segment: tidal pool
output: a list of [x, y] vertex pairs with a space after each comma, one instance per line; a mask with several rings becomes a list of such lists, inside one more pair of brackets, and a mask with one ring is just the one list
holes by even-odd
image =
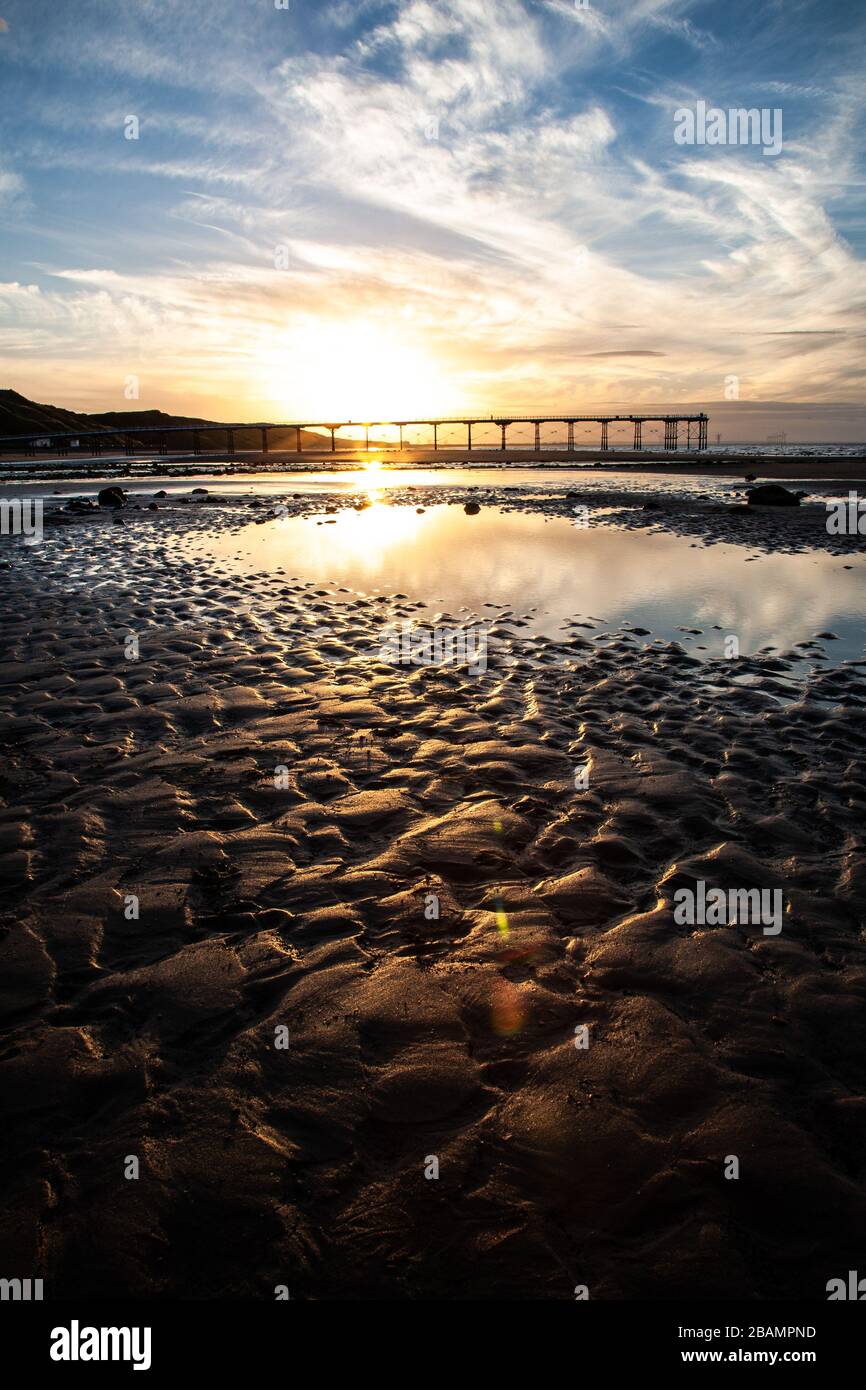
[[466, 515], [462, 505], [438, 504], [422, 510], [377, 502], [362, 511], [346, 508], [329, 517], [281, 518], [197, 538], [191, 543], [201, 559], [237, 573], [271, 573], [364, 594], [401, 594], [425, 605], [416, 621], [430, 624], [440, 613], [492, 622], [504, 611], [528, 633], [561, 639], [568, 631], [596, 641], [622, 627], [644, 628], [640, 641], [677, 640], [698, 656], [725, 655], [725, 639], [734, 635], [744, 656], [772, 646], [780, 653], [815, 639], [817, 645], [791, 653], [804, 660], [838, 661], [863, 659], [866, 630], [866, 557], [833, 555], [821, 551], [756, 556], [752, 548], [718, 543], [705, 546], [686, 536], [621, 528], [596, 519], [584, 529], [558, 517], [486, 507], [476, 516]]

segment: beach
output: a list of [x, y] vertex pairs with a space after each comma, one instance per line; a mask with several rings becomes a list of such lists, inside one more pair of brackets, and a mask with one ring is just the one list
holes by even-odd
[[[76, 516], [46, 497], [45, 545], [1, 546], [3, 754], [0, 829], [0, 1096], [9, 1135], [2, 1158], [4, 1267], [45, 1279], [55, 1297], [311, 1299], [813, 1299], [860, 1260], [866, 1228], [866, 986], [863, 725], [866, 683], [864, 656], [833, 659], [834, 634], [802, 626], [799, 649], [744, 651], [735, 661], [694, 651], [702, 630], [660, 638], [629, 621], [606, 627], [575, 592], [571, 623], [552, 637], [517, 603], [464, 613], [438, 611], [427, 592], [361, 592], [298, 572], [290, 547], [279, 566], [207, 562], [196, 549], [280, 535], [281, 525], [365, 524], [363, 493], [207, 490], [138, 482], [125, 507]], [[617, 476], [586, 490], [577, 479], [536, 495], [502, 475], [500, 484], [382, 489], [377, 504], [406, 516], [449, 505], [471, 539], [469, 506], [567, 523], [585, 506], [594, 525], [794, 558], [821, 556], [839, 573], [862, 558], [863, 536], [828, 534], [820, 498], [798, 508], [748, 508], [743, 497], [665, 493], [648, 477], [627, 493]], [[779, 924], [678, 922], [675, 894], [698, 886], [781, 894]], [[446, 626], [459, 636], [484, 625], [484, 663], [388, 659], [388, 635]], [[856, 480], [836, 465], [781, 476]]]

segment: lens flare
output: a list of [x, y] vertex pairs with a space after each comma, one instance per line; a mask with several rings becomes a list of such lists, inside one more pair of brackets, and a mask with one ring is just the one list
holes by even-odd
[[514, 1036], [522, 1030], [526, 1018], [521, 995], [517, 988], [500, 979], [495, 987], [491, 1004], [491, 1024], [495, 1033], [503, 1037]]
[[509, 935], [508, 916], [504, 909], [504, 905], [501, 899], [497, 898], [495, 901], [495, 915], [494, 913], [496, 927], [501, 937], [506, 941]]

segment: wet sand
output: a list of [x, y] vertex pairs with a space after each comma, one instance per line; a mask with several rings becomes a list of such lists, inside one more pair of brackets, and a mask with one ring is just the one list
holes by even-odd
[[[561, 642], [527, 638], [519, 610], [495, 615], [486, 671], [391, 666], [377, 655], [386, 624], [432, 617], [417, 595], [355, 596], [292, 574], [235, 575], [191, 562], [188, 537], [266, 517], [269, 504], [200, 501], [58, 524], [55, 546], [2, 552], [3, 802], [0, 818], [0, 1101], [4, 1114], [2, 1268], [46, 1281], [46, 1297], [269, 1298], [284, 1284], [293, 1298], [570, 1299], [581, 1284], [593, 1299], [823, 1298], [826, 1282], [861, 1264], [865, 1232], [866, 1042], [864, 672], [855, 664], [814, 669], [790, 698], [791, 661], [778, 654], [702, 663], [679, 647], [620, 632], [601, 644], [576, 623]], [[674, 891], [696, 883], [784, 889], [784, 925], [777, 936], [750, 925], [687, 927], [673, 920]], [[758, 520], [692, 504], [632, 515], [631, 523], [691, 529], [706, 542], [745, 524], [766, 547], [823, 544], [806, 512]], [[324, 513], [335, 501], [317, 495], [285, 504]], [[739, 1179], [724, 1178], [729, 1156], [739, 1157]]]

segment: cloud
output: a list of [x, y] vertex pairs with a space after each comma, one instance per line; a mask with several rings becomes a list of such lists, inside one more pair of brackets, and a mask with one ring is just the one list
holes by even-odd
[[[20, 141], [29, 174], [0, 173], [0, 207], [19, 220], [22, 251], [12, 263], [16, 284], [38, 279], [36, 292], [11, 290], [5, 361], [85, 362], [114, 389], [120, 363], [139, 362], [158, 390], [227, 397], [262, 415], [273, 409], [277, 381], [285, 413], [306, 413], [291, 365], [317, 333], [327, 342], [342, 323], [350, 340], [424, 345], [457, 403], [483, 411], [503, 402], [544, 408], [558, 400], [690, 401], [720, 397], [726, 374], [738, 374], [744, 394], [829, 400], [861, 391], [850, 339], [866, 327], [863, 264], [838, 225], [843, 210], [855, 231], [862, 212], [858, 75], [790, 61], [777, 44], [772, 80], [756, 64], [751, 37], [719, 15], [709, 36], [693, 22], [701, 8], [684, 0], [615, 0], [586, 12], [562, 0], [405, 0], [397, 7], [334, 5], [239, 20], [237, 7], [215, 0], [194, 22], [178, 0], [147, 0], [135, 11], [85, 0], [73, 49], [62, 22], [43, 48], [25, 55]], [[747, 149], [685, 149], [673, 145], [673, 110], [700, 97], [727, 106], [723, 77], [740, 83], [737, 106], [771, 89], [785, 106], [785, 149], [776, 162]], [[117, 114], [138, 108], [143, 138], [122, 141]], [[27, 208], [40, 177], [52, 196]], [[82, 93], [82, 66], [101, 78]], [[275, 247], [287, 248], [287, 266], [275, 267]]]

